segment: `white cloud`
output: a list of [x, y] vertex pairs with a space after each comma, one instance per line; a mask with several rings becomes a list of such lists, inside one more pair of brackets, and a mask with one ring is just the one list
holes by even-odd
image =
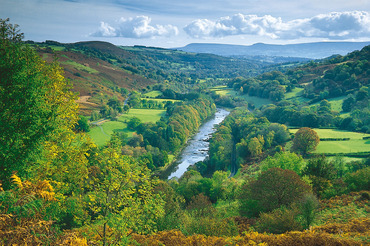
[[111, 27], [108, 23], [102, 22], [101, 23], [99, 28], [95, 33], [91, 34], [91, 36], [102, 37], [113, 37], [117, 36], [115, 28]]
[[102, 22], [98, 30], [90, 35], [97, 37], [114, 37], [137, 38], [151, 38], [160, 36], [165, 37], [176, 36], [178, 33], [178, 27], [171, 25], [151, 25], [151, 19], [147, 16], [135, 16], [137, 17], [124, 18], [122, 17], [118, 22], [116, 27], [113, 27], [106, 23]]
[[301, 19], [297, 19], [290, 21], [284, 23], [280, 17], [277, 18], [270, 15], [265, 15], [260, 17], [256, 15], [250, 15], [236, 14], [232, 16], [223, 17], [215, 21], [204, 19], [195, 20], [184, 28], [185, 32], [190, 36], [194, 38], [217, 37], [222, 37], [234, 35], [251, 35], [266, 36], [271, 38], [294, 39], [308, 37], [339, 39], [354, 38], [361, 37], [370, 38], [370, 13], [363, 11], [354, 11], [350, 12], [334, 12], [327, 14], [318, 15], [311, 18]]

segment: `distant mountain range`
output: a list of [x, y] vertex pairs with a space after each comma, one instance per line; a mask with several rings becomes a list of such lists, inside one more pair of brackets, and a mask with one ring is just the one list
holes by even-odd
[[249, 46], [239, 45], [218, 44], [202, 43], [193, 43], [181, 48], [177, 48], [177, 50], [199, 53], [209, 53], [224, 56], [238, 56], [245, 58], [256, 56], [281, 57], [290, 57], [301, 58], [320, 59], [336, 55], [344, 55], [355, 50], [359, 50], [368, 45], [370, 45], [370, 41], [366, 42], [321, 42], [311, 43], [291, 44], [281, 45], [258, 43]]

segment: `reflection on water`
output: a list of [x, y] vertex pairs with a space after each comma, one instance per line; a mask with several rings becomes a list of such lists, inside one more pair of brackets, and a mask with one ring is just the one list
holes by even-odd
[[203, 161], [208, 155], [209, 144], [208, 140], [211, 136], [214, 131], [215, 133], [215, 126], [222, 122], [225, 118], [230, 112], [223, 109], [217, 109], [214, 117], [201, 126], [198, 133], [189, 141], [188, 146], [184, 149], [179, 157], [178, 162], [177, 169], [171, 173], [168, 179], [175, 177], [179, 178], [186, 172], [188, 167], [200, 161]]

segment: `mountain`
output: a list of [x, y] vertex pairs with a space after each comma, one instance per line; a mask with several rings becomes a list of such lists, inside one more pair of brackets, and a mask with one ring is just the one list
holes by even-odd
[[203, 53], [209, 53], [224, 56], [240, 56], [245, 58], [255, 56], [287, 57], [295, 57], [317, 59], [325, 58], [334, 55], [344, 55], [355, 50], [359, 50], [370, 44], [370, 41], [366, 42], [322, 42], [310, 43], [292, 44], [280, 45], [259, 43], [248, 46], [240, 45], [217, 44], [203, 43], [193, 43], [181, 48], [176, 49], [188, 52]]

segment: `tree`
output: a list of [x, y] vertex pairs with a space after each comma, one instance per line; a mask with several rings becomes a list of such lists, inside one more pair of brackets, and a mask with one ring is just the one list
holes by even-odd
[[[241, 204], [240, 211], [242, 215], [254, 216], [258, 216], [260, 212], [268, 212], [273, 210], [282, 206], [288, 206], [293, 202], [298, 201], [305, 194], [310, 192], [310, 186], [301, 180], [296, 172], [289, 170], [284, 170], [280, 168], [272, 168], [263, 172], [254, 180], [248, 182], [243, 186], [241, 194]], [[251, 212], [246, 209], [255, 209]]]
[[351, 93], [348, 97], [348, 98], [345, 99], [342, 104], [342, 108], [343, 112], [350, 112], [355, 104], [356, 103], [355, 99]]
[[1, 19], [0, 60], [0, 179], [5, 188], [9, 188], [11, 172], [17, 172], [22, 179], [27, 173], [26, 167], [40, 159], [45, 150], [42, 146], [47, 142], [56, 141], [63, 131], [68, 131], [73, 128], [77, 121], [77, 113], [78, 107], [75, 102], [76, 96], [71, 90], [71, 85], [63, 76], [63, 71], [56, 63], [46, 64], [34, 50], [17, 42], [22, 36], [17, 32], [16, 27]]
[[263, 144], [261, 144], [261, 143], [257, 137], [255, 137], [251, 139], [248, 144], [248, 149], [251, 154], [252, 157], [256, 157], [259, 156], [262, 152], [263, 148]]
[[75, 130], [78, 132], [88, 132], [90, 131], [90, 127], [88, 123], [88, 121], [86, 117], [82, 115], [80, 115], [76, 125], [75, 126]]
[[262, 163], [261, 161], [261, 171], [266, 171], [271, 168], [276, 167], [277, 167], [294, 171], [298, 174], [300, 175], [305, 164], [302, 157], [290, 152], [278, 152], [272, 157], [270, 156], [266, 158]]
[[135, 131], [137, 127], [141, 124], [141, 120], [140, 119], [136, 117], [132, 117], [127, 123], [128, 130], [129, 129], [133, 131]]
[[309, 160], [307, 165], [306, 166], [303, 171], [303, 174], [309, 176], [309, 177], [312, 182], [312, 184], [313, 190], [318, 197], [322, 196], [327, 189], [332, 185], [330, 180], [334, 179], [336, 174], [334, 165], [330, 162], [328, 162], [326, 158], [323, 156], [322, 157], [314, 158]]
[[[163, 201], [158, 194], [154, 194], [154, 186], [157, 182], [150, 178], [148, 171], [144, 166], [131, 158], [120, 154], [121, 150], [121, 145], [118, 136], [114, 135], [106, 148], [96, 153], [91, 161], [91, 165], [89, 169], [89, 176], [86, 181], [87, 189], [87, 205], [93, 215], [93, 223], [97, 226], [102, 225], [100, 234], [103, 240], [103, 245], [112, 244], [117, 244], [126, 237], [130, 229], [138, 233], [148, 233], [155, 230], [155, 222], [163, 213]], [[112, 231], [108, 230], [110, 227]]]
[[303, 225], [305, 229], [308, 229], [311, 225], [315, 218], [316, 214], [316, 209], [318, 208], [319, 204], [319, 202], [317, 198], [312, 194], [305, 194], [303, 198], [298, 202], [298, 207], [300, 211], [300, 214], [303, 220]]
[[293, 151], [306, 155], [309, 152], [315, 150], [317, 146], [319, 143], [320, 139], [318, 135], [315, 131], [310, 128], [306, 127], [303, 127], [298, 130], [295, 134], [293, 141], [293, 145], [292, 147]]
[[11, 42], [21, 42], [24, 37], [24, 34], [20, 32], [18, 24], [13, 24], [7, 22], [9, 22], [9, 18], [8, 18], [4, 20], [2, 19], [0, 19], [0, 38], [2, 41], [7, 40]]

